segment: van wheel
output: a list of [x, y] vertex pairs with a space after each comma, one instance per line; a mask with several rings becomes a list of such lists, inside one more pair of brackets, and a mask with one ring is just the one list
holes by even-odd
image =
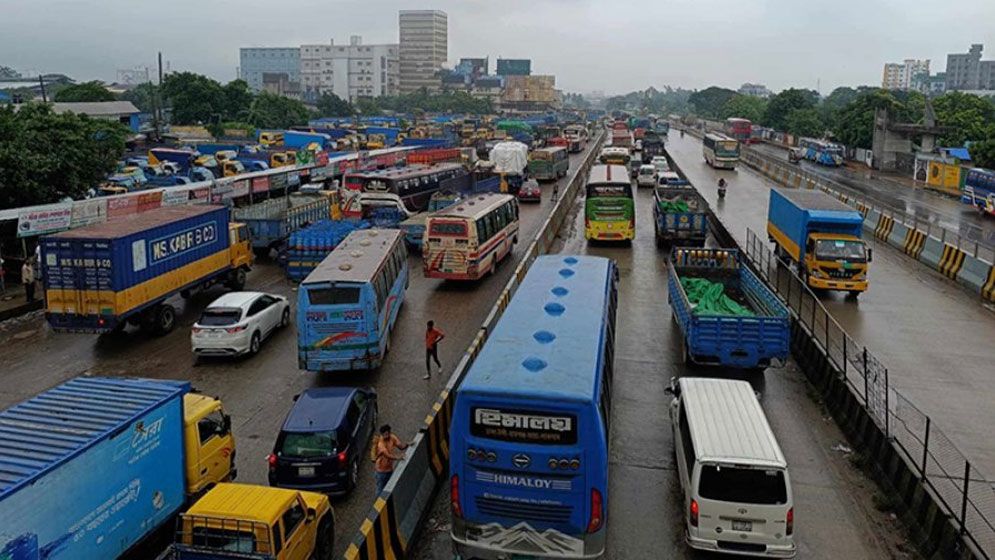
[[259, 352], [261, 344], [261, 337], [259, 331], [253, 333], [252, 337], [250, 341], [249, 355], [255, 355]]
[[233, 291], [241, 291], [245, 287], [247, 276], [245, 271], [242, 267], [232, 273], [232, 274], [227, 285]]
[[333, 556], [334, 538], [334, 527], [327, 515], [320, 523], [317, 530], [315, 549], [315, 554], [314, 556], [316, 560], [332, 560]]
[[155, 333], [158, 335], [164, 335], [169, 333], [175, 328], [176, 320], [176, 313], [174, 308], [168, 304], [161, 304], [157, 309], [155, 313]]

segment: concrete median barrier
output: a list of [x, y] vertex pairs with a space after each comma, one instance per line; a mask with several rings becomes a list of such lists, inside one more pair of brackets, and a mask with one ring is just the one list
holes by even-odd
[[995, 301], [991, 297], [990, 289], [987, 295], [985, 293], [990, 281], [995, 287], [995, 276], [992, 265], [979, 259], [970, 256], [966, 256], [962, 266], [956, 277], [957, 281], [980, 295], [984, 299], [991, 301]]
[[966, 255], [963, 251], [952, 245], [944, 243], [941, 257], [937, 267], [939, 271], [947, 277], [956, 280], [958, 274], [964, 263]]
[[886, 243], [899, 250], [904, 250], [904, 246], [907, 238], [909, 237], [910, 229], [902, 223], [896, 223], [892, 219], [889, 233], [885, 238]]
[[912, 240], [906, 249], [907, 253], [937, 270], [943, 253], [943, 243], [936, 239], [929, 236], [918, 230], [913, 230]]

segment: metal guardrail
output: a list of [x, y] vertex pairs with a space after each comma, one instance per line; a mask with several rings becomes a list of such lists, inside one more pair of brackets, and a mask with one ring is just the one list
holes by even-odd
[[395, 472], [361, 525], [359, 532], [344, 554], [345, 560], [360, 560], [380, 558], [404, 558], [409, 552], [423, 518], [432, 507], [432, 499], [439, 482], [448, 475], [449, 453], [448, 446], [450, 426], [456, 391], [485, 342], [492, 327], [501, 316], [534, 260], [553, 246], [557, 233], [567, 218], [579, 191], [586, 181], [589, 169], [596, 160], [604, 137], [603, 129], [593, 141], [594, 145], [528, 246], [514, 272], [481, 325], [476, 336], [458, 363], [446, 385], [433, 405], [399, 469]]
[[777, 259], [770, 250], [767, 242], [748, 229], [744, 252], [757, 273], [785, 303], [801, 325], [821, 348], [884, 434], [901, 449], [912, 469], [935, 494], [948, 514], [958, 525], [961, 536], [975, 546], [980, 557], [991, 559], [995, 554], [995, 488], [992, 481], [984, 476], [933, 421], [906, 397], [890, 385], [888, 368], [866, 348], [857, 343], [838, 323], [815, 295], [784, 261]]

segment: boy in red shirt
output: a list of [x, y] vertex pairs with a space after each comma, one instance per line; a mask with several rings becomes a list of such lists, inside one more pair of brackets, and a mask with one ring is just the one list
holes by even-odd
[[436, 365], [439, 369], [439, 373], [442, 373], [441, 365], [438, 358], [437, 351], [437, 344], [446, 337], [440, 329], [435, 328], [434, 321], [428, 321], [427, 325], [427, 329], [425, 337], [426, 355], [426, 368], [427, 372], [423, 379], [431, 379], [431, 361], [434, 359]]

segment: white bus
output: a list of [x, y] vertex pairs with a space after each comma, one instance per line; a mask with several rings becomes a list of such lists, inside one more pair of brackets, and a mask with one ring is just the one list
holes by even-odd
[[740, 150], [739, 143], [736, 139], [732, 138], [720, 133], [707, 133], [703, 139], [703, 153], [705, 161], [714, 168], [723, 169], [734, 169], [739, 159]]
[[442, 210], [435, 212], [428, 218], [423, 236], [423, 271], [425, 277], [458, 280], [475, 280], [495, 270], [498, 263], [510, 254], [514, 244], [518, 242], [519, 224], [519, 209], [517, 200], [513, 195], [491, 193], [474, 196]]

